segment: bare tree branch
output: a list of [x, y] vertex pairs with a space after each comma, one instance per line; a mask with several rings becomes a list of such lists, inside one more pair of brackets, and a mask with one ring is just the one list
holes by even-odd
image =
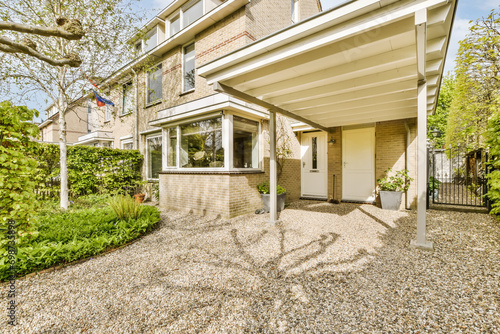
[[38, 52], [31, 47], [20, 43], [15, 42], [3, 37], [0, 37], [0, 51], [8, 53], [22, 53], [39, 59], [51, 65], [56, 66], [61, 66], [68, 65], [71, 67], [78, 67], [81, 65], [82, 61], [78, 55], [74, 54], [70, 54], [68, 58], [65, 58], [57, 60], [52, 59]]
[[79, 20], [73, 19], [69, 20], [64, 18], [60, 18], [56, 21], [60, 27], [51, 27], [51, 28], [35, 26], [12, 22], [6, 21], [0, 23], [0, 30], [6, 30], [38, 35], [44, 36], [55, 37], [61, 37], [68, 40], [78, 40], [82, 38], [85, 34], [85, 33]]

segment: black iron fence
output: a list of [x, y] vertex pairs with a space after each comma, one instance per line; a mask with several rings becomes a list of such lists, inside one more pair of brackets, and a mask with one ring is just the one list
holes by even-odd
[[429, 175], [428, 182], [428, 203], [478, 207], [488, 207], [488, 201], [486, 195], [488, 191], [487, 176], [489, 172], [488, 161], [488, 153], [482, 149], [470, 150], [466, 148], [457, 147], [446, 149], [430, 149], [428, 162], [429, 166], [428, 171]]

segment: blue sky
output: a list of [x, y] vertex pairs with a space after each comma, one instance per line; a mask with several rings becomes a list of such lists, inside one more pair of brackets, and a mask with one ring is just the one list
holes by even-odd
[[[453, 70], [455, 64], [454, 62], [458, 49], [458, 42], [464, 38], [468, 31], [469, 21], [488, 16], [491, 10], [499, 7], [499, 0], [458, 0], [458, 7], [450, 42], [445, 68], [445, 73]], [[143, 0], [138, 4], [145, 9], [162, 9], [168, 5], [171, 1], [169, 0]], [[41, 119], [45, 119], [44, 111], [45, 105], [41, 100], [39, 102], [33, 101], [28, 104], [28, 107], [38, 109], [42, 115]], [[324, 10], [346, 1], [344, 0], [321, 0], [321, 1]], [[151, 11], [151, 18], [154, 12], [155, 11]], [[149, 20], [150, 16], [146, 19]]]

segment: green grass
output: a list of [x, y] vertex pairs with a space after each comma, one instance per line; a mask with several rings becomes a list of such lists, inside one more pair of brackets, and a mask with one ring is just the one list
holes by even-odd
[[[137, 218], [119, 219], [112, 208], [106, 204], [109, 198], [85, 198], [76, 203], [67, 212], [56, 209], [51, 213], [50, 204], [38, 213], [33, 222], [35, 232], [31, 239], [23, 238], [18, 240], [17, 251], [17, 276], [21, 276], [53, 266], [100, 254], [108, 249], [119, 246], [136, 238], [150, 230], [160, 219], [160, 212], [154, 207], [141, 205], [140, 214]], [[0, 251], [0, 280], [6, 280], [10, 274], [5, 244]]]

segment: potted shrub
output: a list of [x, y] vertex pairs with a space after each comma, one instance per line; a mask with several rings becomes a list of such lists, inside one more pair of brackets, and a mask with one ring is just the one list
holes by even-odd
[[[264, 211], [266, 212], [270, 212], [270, 186], [268, 182], [264, 182], [256, 186], [258, 190], [261, 195], [264, 207]], [[277, 202], [278, 212], [283, 210], [285, 205], [286, 195], [286, 189], [282, 187], [279, 185], [277, 185]]]
[[430, 176], [429, 179], [429, 195], [433, 197], [434, 198], [438, 198], [439, 196], [439, 189], [442, 182], [432, 176]]
[[408, 175], [409, 171], [405, 169], [396, 172], [389, 176], [392, 172], [392, 168], [385, 171], [385, 176], [377, 181], [380, 187], [380, 197], [382, 209], [395, 210], [399, 210], [401, 202], [402, 193], [407, 191], [410, 185], [410, 182], [414, 180]]

